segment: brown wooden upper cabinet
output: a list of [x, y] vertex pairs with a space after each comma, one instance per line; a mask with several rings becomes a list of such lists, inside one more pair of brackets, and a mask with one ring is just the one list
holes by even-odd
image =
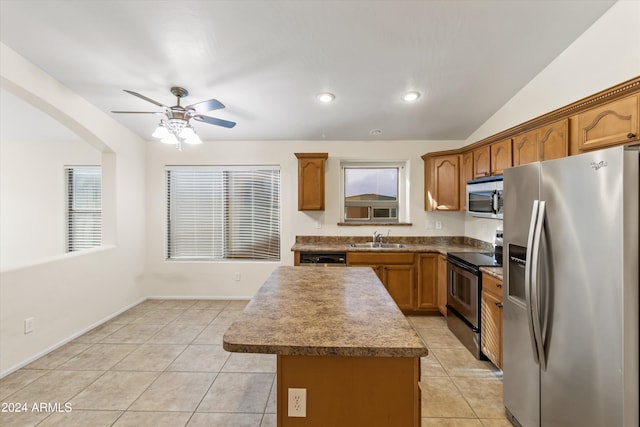
[[626, 97], [599, 107], [583, 112], [578, 115], [578, 150], [584, 151], [627, 142], [631, 142], [639, 140], [638, 131], [639, 125], [640, 95], [633, 95], [635, 96]]
[[473, 175], [474, 179], [491, 176], [491, 155], [490, 148], [488, 145], [475, 149], [473, 152]]
[[455, 211], [460, 210], [460, 183], [459, 185], [460, 174], [459, 169], [460, 155], [447, 155], [425, 159], [425, 177], [426, 179], [425, 210]]
[[513, 138], [513, 165], [516, 166], [538, 161], [550, 160], [568, 156], [568, 119], [564, 119], [545, 126], [518, 135]]
[[310, 210], [321, 211], [325, 209], [325, 162], [328, 157], [328, 153], [294, 153], [298, 160], [298, 211]]
[[505, 169], [512, 166], [512, 145], [511, 138], [491, 144], [490, 147], [490, 152], [491, 158], [490, 162], [491, 168], [491, 175], [502, 175]]
[[466, 185], [467, 181], [474, 179], [474, 173], [473, 152], [469, 151], [462, 154], [460, 158], [461, 165], [460, 166], [460, 210], [466, 210]]

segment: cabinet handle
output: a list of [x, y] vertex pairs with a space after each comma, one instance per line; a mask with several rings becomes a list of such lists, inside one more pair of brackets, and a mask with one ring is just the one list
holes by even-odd
[[499, 302], [496, 302], [494, 303], [497, 307], [502, 308], [503, 306], [503, 304]]
[[498, 288], [502, 288], [503, 285], [499, 283], [496, 283], [496, 287]]
[[636, 134], [632, 133], [628, 133], [627, 136], [628, 139], [632, 139], [636, 137]]

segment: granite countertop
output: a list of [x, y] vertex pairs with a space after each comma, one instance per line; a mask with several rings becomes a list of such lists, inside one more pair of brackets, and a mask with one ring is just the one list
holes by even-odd
[[490, 267], [482, 266], [484, 267], [480, 267], [480, 271], [489, 275], [501, 281], [503, 281], [503, 267]]
[[426, 252], [439, 253], [445, 255], [449, 252], [493, 251], [492, 244], [471, 238], [461, 236], [443, 237], [436, 237], [430, 236], [424, 237], [412, 236], [383, 238], [384, 243], [401, 243], [405, 246], [399, 248], [395, 247], [389, 248], [351, 247], [349, 243], [362, 243], [371, 242], [372, 238], [365, 236], [296, 236], [296, 241], [291, 250], [295, 252], [417, 252]]
[[267, 353], [285, 355], [320, 356], [400, 357], [415, 357], [426, 356], [428, 352], [423, 342], [398, 308], [372, 269], [361, 267], [327, 268], [283, 266], [277, 268], [258, 291], [237, 320], [227, 330], [223, 339], [223, 348], [230, 352]]

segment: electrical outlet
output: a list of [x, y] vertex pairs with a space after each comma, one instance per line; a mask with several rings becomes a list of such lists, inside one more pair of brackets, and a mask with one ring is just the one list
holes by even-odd
[[240, 272], [236, 272], [234, 276], [235, 281], [239, 281], [241, 280], [241, 276]]
[[288, 417], [306, 417], [306, 388], [288, 388]]
[[24, 334], [28, 334], [34, 331], [35, 327], [35, 319], [34, 317], [30, 317], [30, 318], [25, 319], [24, 324]]
[[435, 221], [435, 228], [438, 229], [442, 229], [442, 222], [440, 221]]

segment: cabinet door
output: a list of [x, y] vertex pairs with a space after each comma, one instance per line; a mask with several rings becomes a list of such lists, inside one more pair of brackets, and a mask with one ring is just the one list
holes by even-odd
[[639, 114], [639, 104], [640, 96], [636, 95], [615, 101], [582, 113], [578, 115], [579, 136], [578, 143], [578, 147], [581, 151], [599, 148], [620, 143], [630, 142], [638, 140]]
[[466, 210], [466, 185], [467, 181], [474, 179], [474, 173], [473, 152], [469, 151], [461, 155], [460, 178], [460, 210]]
[[438, 277], [438, 254], [420, 254], [418, 260], [418, 272], [417, 295], [417, 309], [422, 310], [432, 310], [434, 311], [438, 309], [438, 302], [437, 298], [438, 294], [438, 285], [437, 281]]
[[438, 308], [440, 312], [443, 316], [447, 315], [446, 305], [447, 303], [447, 284], [448, 280], [447, 275], [447, 261], [445, 255], [439, 255], [438, 260], [438, 289], [437, 294]]
[[473, 151], [473, 156], [474, 178], [480, 178], [490, 176], [491, 172], [491, 161], [490, 159], [491, 155], [489, 146], [484, 146]]
[[491, 144], [490, 148], [491, 162], [490, 160], [491, 171], [491, 175], [502, 175], [505, 169], [512, 166], [512, 146], [511, 139], [507, 139]]
[[513, 165], [516, 166], [538, 161], [539, 159], [538, 130], [536, 129], [516, 136], [513, 140]]
[[436, 210], [455, 211], [460, 210], [459, 183], [459, 156], [456, 155], [438, 157], [433, 159], [433, 187]]
[[433, 159], [425, 156], [423, 156], [424, 166], [424, 211], [431, 211], [435, 210], [434, 177]]
[[483, 289], [481, 303], [481, 350], [498, 368], [502, 368], [502, 304], [501, 300]]
[[298, 159], [298, 210], [324, 210], [325, 202], [325, 161], [328, 157], [327, 153], [294, 153]]
[[411, 265], [387, 265], [383, 266], [383, 282], [389, 293], [401, 310], [413, 310], [415, 298], [414, 292], [415, 286], [414, 287], [415, 268], [413, 264]]
[[539, 159], [543, 161], [566, 157], [568, 154], [568, 119], [564, 119], [550, 124], [546, 126], [542, 127], [538, 130], [539, 152]]

